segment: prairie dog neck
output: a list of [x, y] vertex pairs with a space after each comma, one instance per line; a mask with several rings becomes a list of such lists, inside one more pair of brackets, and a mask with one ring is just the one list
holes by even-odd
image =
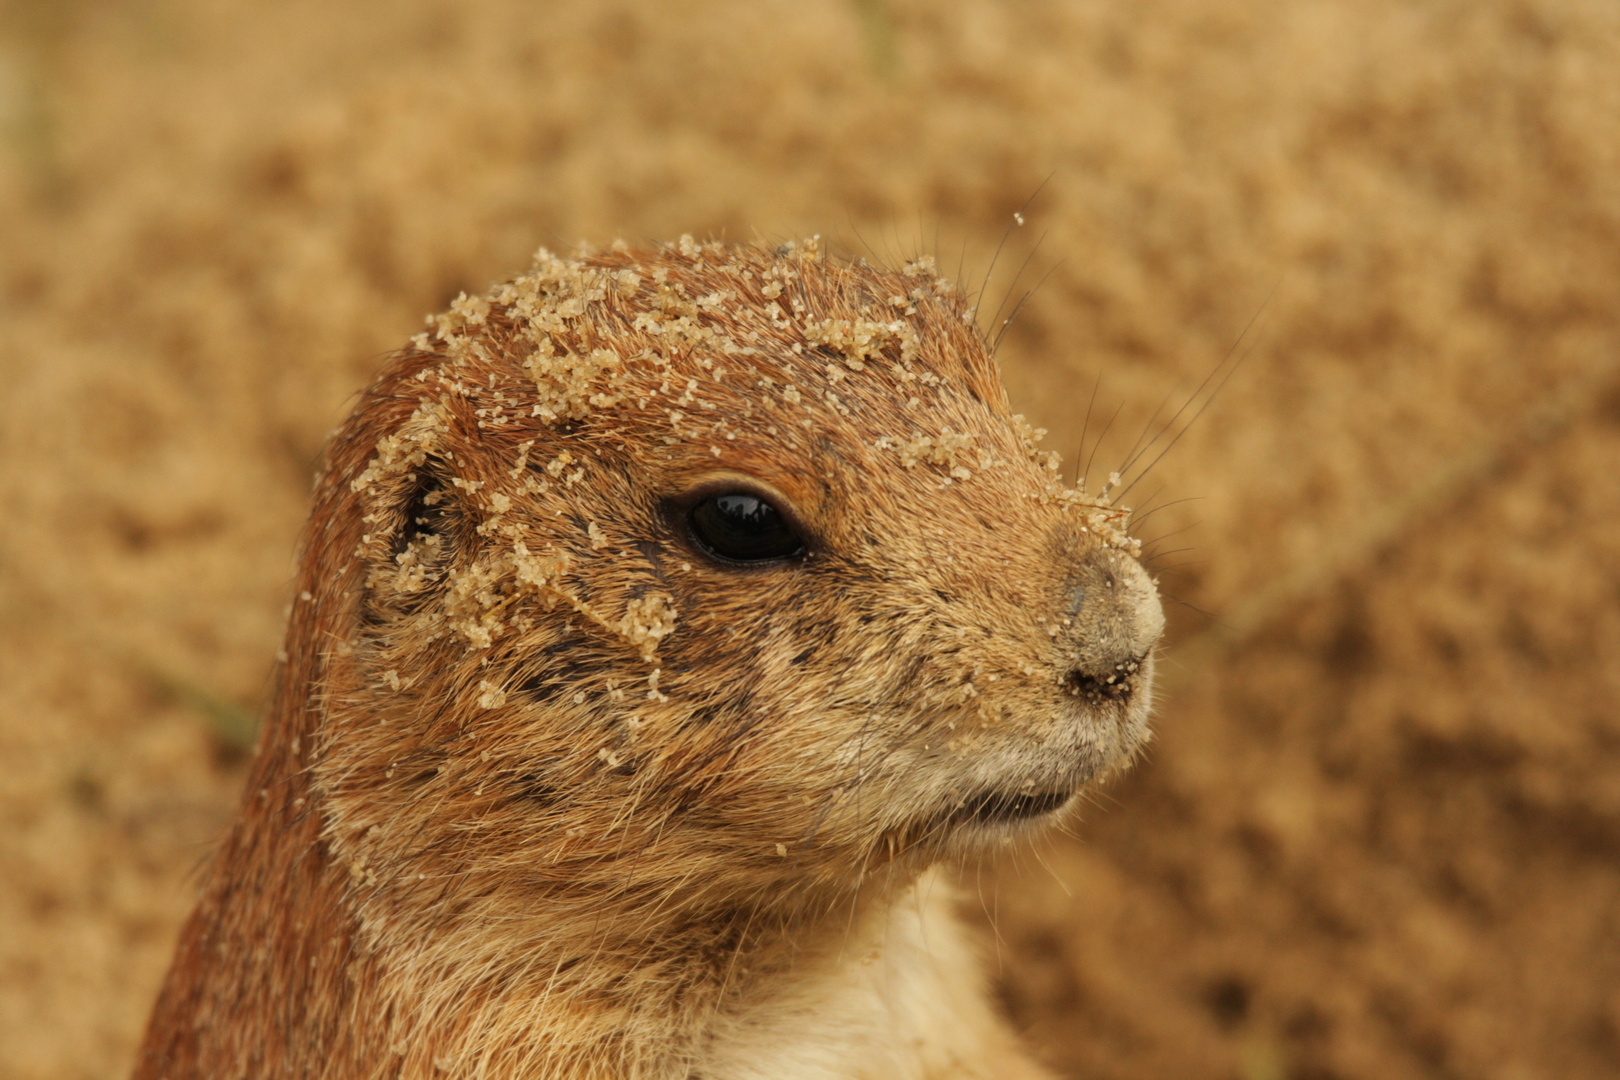
[[1030, 1065], [986, 1003], [979, 959], [951, 909], [955, 892], [938, 871], [931, 871], [889, 903], [872, 905], [832, 953], [818, 957], [787, 973], [741, 1013], [717, 1015], [693, 1075], [712, 1080], [918, 1080], [925, 1078], [1039, 1080], [1047, 1074]]
[[[478, 1016], [443, 1012], [438, 1030], [417, 1032], [412, 1040], [438, 1048], [437, 1068], [474, 1076], [639, 1077], [661, 1080], [960, 1080], [974, 1077], [1037, 1078], [1046, 1075], [1029, 1065], [987, 1003], [978, 960], [951, 908], [954, 890], [933, 870], [894, 896], [864, 903], [853, 917], [847, 907], [815, 922], [740, 944], [731, 954], [693, 949], [680, 962], [648, 964], [632, 955], [581, 957], [594, 966], [589, 982], [599, 986], [605, 974], [627, 992], [623, 999], [592, 998], [537, 958], [535, 984], [512, 991], [501, 1005], [485, 999]], [[548, 997], [577, 1003], [559, 1014], [538, 1008]], [[396, 1014], [429, 1006], [430, 988], [419, 1001], [398, 1003]], [[464, 992], [449, 998], [462, 1007], [478, 997]]]

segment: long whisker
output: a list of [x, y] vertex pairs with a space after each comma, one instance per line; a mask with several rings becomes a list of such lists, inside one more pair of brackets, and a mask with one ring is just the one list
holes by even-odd
[[1167, 502], [1151, 509], [1144, 509], [1133, 515], [1131, 521], [1131, 529], [1137, 528], [1154, 515], [1173, 506], [1195, 501], [1202, 501], [1204, 496], [1190, 496]]
[[1093, 461], [1097, 452], [1123, 407], [1123, 401], [1115, 410], [1099, 435], [1098, 440], [1087, 457], [1084, 472], [1084, 476], [1088, 478]]
[[[994, 356], [1010, 327], [1026, 305], [1062, 264], [1061, 260], [1047, 271], [1037, 283], [1029, 290], [1024, 293], [1017, 304], [1002, 323], [991, 346], [991, 355]], [[1041, 239], [1044, 241], [1045, 233]]]
[[1208, 564], [1207, 560], [1186, 560], [1176, 563], [1160, 565], [1149, 568], [1156, 576], [1163, 576], [1175, 570], [1190, 566], [1202, 566]]
[[[1160, 413], [1170, 401], [1178, 387], [1173, 386], [1161, 400], [1147, 421], [1138, 437], [1126, 454], [1126, 460], [1117, 471], [1123, 476], [1139, 456], [1139, 450], [1144, 450], [1143, 441], [1148, 435]], [[1163, 429], [1154, 436], [1155, 440], [1162, 435]], [[1151, 446], [1153, 441], [1149, 441], [1147, 445]], [[1169, 422], [1173, 423], [1174, 415]]]
[[1145, 499], [1140, 506], [1134, 509], [1128, 508], [1120, 508], [1122, 512], [1130, 513], [1133, 521], [1127, 524], [1127, 532], [1131, 531], [1135, 527], [1134, 520], [1138, 513], [1145, 517], [1153, 512], [1150, 508], [1155, 500], [1164, 490], [1166, 485], [1161, 484], [1154, 492]]
[[1194, 523], [1155, 538], [1146, 545], [1147, 553], [1143, 558], [1162, 558], [1192, 548], [1180, 548], [1173, 551], [1160, 551], [1160, 546], [1174, 537], [1195, 528], [1197, 523]]
[[[1122, 475], [1153, 447], [1174, 426], [1176, 421], [1199, 396], [1222, 369], [1226, 369], [1190, 418], [1139, 474], [1134, 478], [1114, 497], [1116, 501], [1123, 498], [1144, 477], [1152, 470], [1198, 420], [1219, 394], [1231, 377], [1254, 352], [1252, 341], [1240, 354], [1237, 350], [1264, 315], [1275, 293], [1276, 285], [1249, 321], [1220, 363], [1215, 366], [1156, 437], [1120, 470]], [[1236, 352], [1236, 360], [1228, 364]]]
[[886, 262], [866, 239], [855, 222], [852, 211], [846, 209], [846, 225], [864, 248], [873, 261], [880, 263]]
[[1148, 561], [1165, 558], [1197, 549], [1193, 547], [1188, 546], [1163, 552], [1157, 552], [1145, 553], [1143, 557], [1143, 561]]
[[[991, 317], [990, 325], [999, 327], [995, 340], [998, 343], [1005, 332], [1007, 324], [1013, 316], [1009, 315], [1007, 322], [998, 322], [1003, 310], [1013, 295], [1019, 282], [1044, 243], [1050, 232], [1043, 232], [1028, 252], [1008, 286], [1002, 300]], [[1015, 314], [1031, 293], [1027, 292], [1014, 308]], [[996, 349], [994, 343], [991, 348], [992, 355]]]
[[1101, 380], [1101, 372], [1099, 368], [1088, 402], [1079, 445], [1075, 457], [1076, 476], [1073, 482], [1083, 488], [1086, 477], [1081, 474], [1081, 458], [1085, 451], [1086, 440], [1089, 429], [1092, 414]]
[[1013, 230], [1024, 223], [1023, 214], [1038, 196], [1054, 174], [1049, 174], [1029, 197], [1020, 209], [1013, 214], [1013, 219], [1004, 232], [986, 270], [983, 281], [975, 297], [975, 301], [985, 293], [1000, 255]]
[[1203, 608], [1177, 597], [1163, 594], [1164, 599], [1189, 609], [1204, 616], [1217, 626], [1230, 630], [1230, 626], [1213, 613]]
[[1195, 528], [1198, 523], [1191, 523], [1181, 528], [1160, 535], [1145, 543], [1145, 547], [1151, 549], [1171, 538]]
[[[1220, 381], [1183, 428], [1178, 432], [1135, 478], [1131, 479], [1115, 496], [1116, 500], [1123, 499], [1136, 484], [1148, 474], [1194, 425], [1237, 369], [1238, 365], [1234, 365]], [[1239, 364], [1248, 354], [1240, 359]]]

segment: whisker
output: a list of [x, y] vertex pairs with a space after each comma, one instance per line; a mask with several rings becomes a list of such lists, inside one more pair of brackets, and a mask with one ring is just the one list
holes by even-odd
[[1207, 560], [1185, 560], [1180, 562], [1147, 567], [1153, 574], [1161, 576], [1167, 575], [1173, 571], [1192, 566], [1202, 566], [1207, 565]]
[[865, 238], [854, 220], [852, 211], [846, 208], [846, 225], [867, 252], [874, 262], [883, 263], [885, 261]]
[[[1007, 321], [999, 321], [1003, 310], [1014, 294], [1019, 282], [1040, 250], [1050, 232], [1044, 230], [1035, 243], [1026, 254], [1017, 271], [1009, 283], [1003, 297], [991, 317], [990, 325], [999, 327], [995, 340], [999, 342], [1013, 316], [1009, 315]], [[1014, 313], [1021, 308], [1033, 291], [1024, 294], [1014, 309]], [[1050, 274], [1050, 269], [1037, 284], [1036, 289]], [[991, 346], [991, 353], [995, 352], [995, 345]]]
[[1055, 173], [1047, 176], [1029, 197], [1020, 209], [1014, 212], [1012, 223], [1007, 226], [985, 272], [984, 278], [978, 291], [974, 298], [976, 308], [978, 299], [983, 297], [986, 291], [1000, 254], [1015, 228], [1021, 227], [1024, 222], [1023, 214], [1038, 196]]
[[[1253, 342], [1238, 353], [1239, 348], [1265, 313], [1275, 292], [1276, 285], [1220, 362], [1209, 373], [1175, 415], [1170, 418], [1165, 427], [1125, 468], [1131, 467], [1140, 456], [1146, 454], [1174, 425], [1176, 421], [1210, 384], [1223, 367], [1227, 369], [1209, 392], [1188, 421], [1140, 473], [1115, 496], [1116, 500], [1121, 499], [1144, 477], [1148, 474], [1194, 425], [1219, 394], [1231, 377], [1254, 352]], [[1235, 352], [1238, 358], [1228, 367]]]
[[1181, 528], [1169, 531], [1144, 542], [1146, 548], [1151, 549], [1166, 540], [1196, 528], [1202, 522], [1194, 522], [1186, 525]]
[[1122, 507], [1121, 511], [1130, 514], [1130, 519], [1127, 523], [1127, 533], [1134, 527], [1133, 523], [1138, 513], [1145, 516], [1153, 512], [1150, 508], [1155, 500], [1164, 490], [1166, 485], [1160, 485], [1154, 492], [1147, 497], [1140, 506], [1134, 509]]
[[1059, 887], [1068, 898], [1072, 899], [1074, 894], [1067, 884], [1047, 860], [1039, 842], [1032, 836], [1028, 843], [1020, 846], [1026, 849], [1029, 853]]
[[1003, 950], [1006, 943], [1002, 935], [999, 923], [999, 879], [992, 875], [991, 886], [992, 903], [987, 907], [984, 900], [984, 859], [974, 860], [975, 886], [981, 909], [985, 914], [991, 927], [996, 951], [997, 971], [1002, 971], [1005, 961]]
[[[1037, 283], [1021, 297], [1018, 303], [1002, 323], [992, 344], [990, 350], [992, 357], [996, 355], [997, 351], [1009, 328], [1031, 298], [1043, 287], [1045, 283], [1062, 264], [1061, 260], [1047, 271]], [[1036, 250], [1047, 235], [1043, 233], [1041, 240], [1037, 242]]]
[[[1131, 521], [1131, 528], [1134, 529], [1153, 516], [1163, 510], [1173, 506], [1195, 501], [1202, 501], [1205, 496], [1190, 496], [1170, 501], [1150, 510], [1144, 509], [1133, 515]], [[1164, 535], [1175, 535], [1173, 533]]]
[[1099, 435], [1098, 439], [1086, 461], [1084, 475], [1089, 478], [1090, 469], [1097, 452], [1123, 407], [1123, 401], [1116, 409]]
[[1191, 610], [1207, 618], [1215, 625], [1228, 630], [1233, 629], [1229, 625], [1212, 612], [1182, 599], [1163, 593], [1165, 599]]
[[1101, 376], [1101, 370], [1099, 369], [1089, 398], [1078, 449], [1075, 456], [1075, 479], [1071, 482], [1083, 488], [1086, 477], [1082, 477], [1080, 469], [1082, 456], [1085, 452], [1085, 446], [1093, 409], [1100, 386]]
[[[1139, 449], [1143, 452], [1162, 435], [1163, 428], [1145, 448], [1142, 444], [1160, 413], [1170, 401], [1179, 385], [1178, 383], [1171, 388], [1160, 401], [1144, 426], [1138, 437], [1126, 454], [1126, 461], [1116, 470], [1123, 476], [1139, 457]], [[1176, 417], [1172, 416], [1167, 423], [1173, 423]]]

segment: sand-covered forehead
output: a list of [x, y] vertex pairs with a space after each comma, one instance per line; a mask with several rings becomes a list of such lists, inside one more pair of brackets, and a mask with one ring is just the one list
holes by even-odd
[[[492, 365], [496, 350], [521, 363], [537, 383], [533, 415], [547, 420], [576, 419], [619, 403], [627, 380], [658, 379], [677, 371], [724, 381], [727, 371], [770, 377], [785, 386], [807, 381], [837, 384], [871, 366], [882, 371], [888, 384], [922, 390], [975, 363], [981, 379], [987, 366], [966, 305], [926, 259], [895, 272], [827, 260], [814, 240], [768, 248], [683, 240], [655, 251], [634, 253], [622, 246], [601, 255], [565, 259], [542, 249], [531, 271], [478, 297], [461, 296], [412, 342], [418, 350], [443, 353], [454, 365]], [[962, 330], [939, 331], [954, 321]]]
[[[853, 438], [865, 449], [891, 455], [904, 469], [929, 468], [943, 487], [1013, 462], [1034, 461], [1043, 473], [1036, 494], [1078, 508], [1104, 542], [1136, 550], [1107, 494], [1067, 488], [1057, 478], [1058, 455], [1036, 447], [1044, 433], [1008, 411], [995, 368], [967, 302], [926, 256], [891, 270], [826, 258], [815, 239], [773, 247], [701, 243], [684, 236], [678, 243], [643, 252], [618, 244], [607, 252], [564, 258], [542, 249], [531, 271], [475, 297], [463, 294], [412, 341], [413, 349], [444, 358], [416, 374], [424, 392], [414, 425], [412, 461], [431, 451], [449, 427], [443, 419], [451, 397], [476, 398], [477, 428], [490, 432], [621, 417], [638, 425], [636, 438], [702, 444], [720, 460], [741, 441], [769, 439], [783, 455], [801, 454], [811, 437]], [[542, 464], [550, 476], [582, 479], [583, 461], [566, 449]], [[399, 459], [399, 449], [384, 440], [375, 468]], [[519, 444], [514, 478], [529, 461], [532, 440]]]

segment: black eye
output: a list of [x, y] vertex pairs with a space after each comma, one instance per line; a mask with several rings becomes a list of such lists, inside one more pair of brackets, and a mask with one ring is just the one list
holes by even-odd
[[804, 547], [802, 539], [780, 512], [768, 501], [750, 493], [733, 492], [707, 496], [693, 506], [688, 517], [691, 534], [698, 545], [708, 553], [724, 560], [750, 562], [782, 559], [800, 554]]

